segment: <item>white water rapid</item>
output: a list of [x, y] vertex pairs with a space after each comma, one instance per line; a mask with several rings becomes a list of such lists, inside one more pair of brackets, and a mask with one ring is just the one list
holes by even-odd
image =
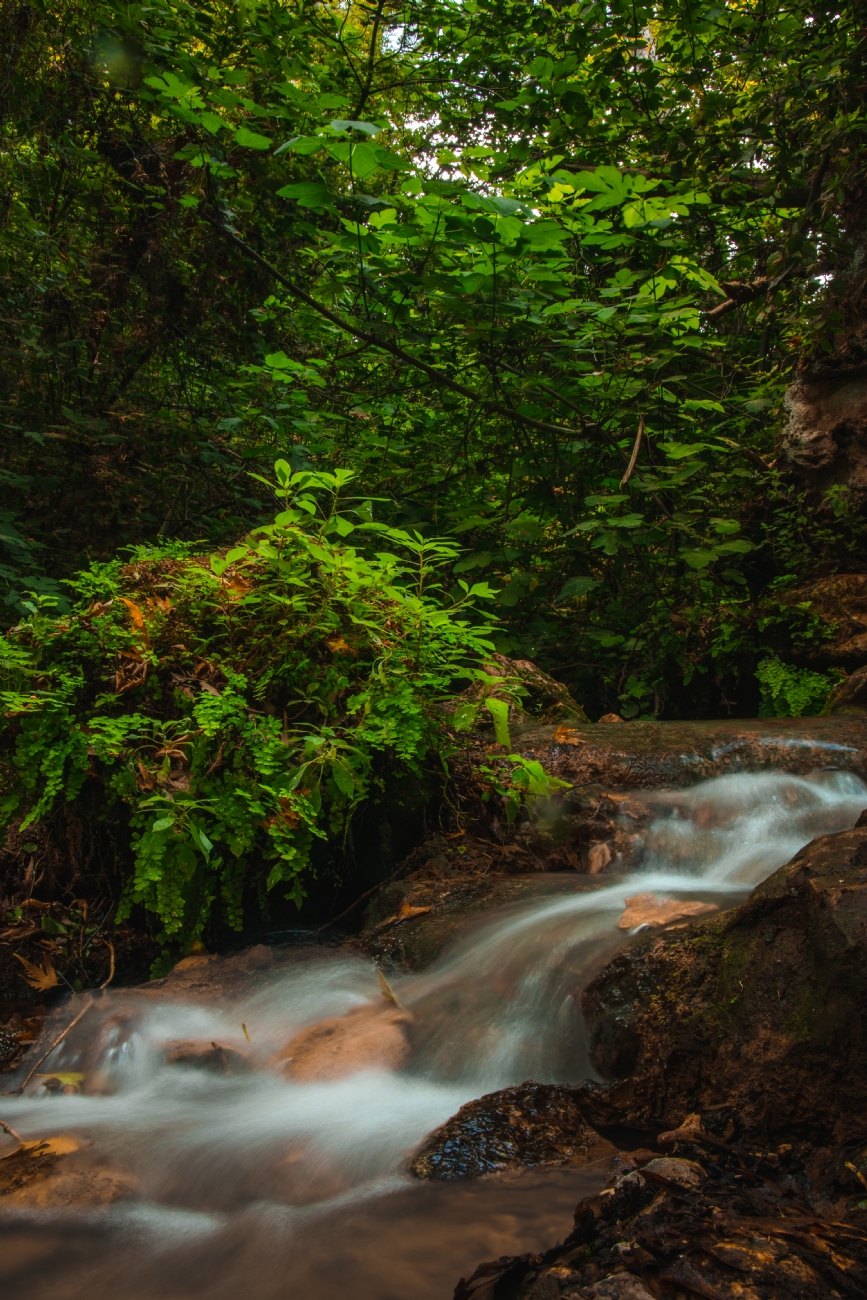
[[599, 1171], [547, 1170], [452, 1187], [415, 1185], [405, 1173], [407, 1157], [426, 1135], [472, 1097], [527, 1078], [572, 1083], [591, 1076], [579, 1003], [581, 989], [603, 960], [629, 939], [617, 926], [626, 897], [644, 893], [732, 906], [814, 836], [851, 827], [867, 804], [867, 787], [852, 774], [829, 770], [806, 778], [775, 774], [729, 775], [681, 792], [636, 796], [652, 808], [624, 873], [594, 877], [561, 875], [556, 893], [490, 912], [425, 972], [393, 980], [398, 999], [414, 1014], [412, 1060], [401, 1072], [371, 1071], [328, 1082], [292, 1083], [264, 1069], [233, 1077], [165, 1064], [159, 1044], [171, 1039], [237, 1041], [245, 1024], [253, 1049], [268, 1054], [304, 1027], [379, 998], [376, 974], [370, 962], [323, 951], [268, 974], [242, 999], [205, 1003], [120, 992], [102, 999], [87, 1032], [71, 1036], [43, 1068], [72, 1073], [96, 1052], [111, 1095], [3, 1096], [0, 1116], [26, 1137], [62, 1132], [92, 1139], [101, 1162], [136, 1178], [137, 1197], [103, 1210], [7, 1210], [0, 1221], [0, 1281], [9, 1300], [90, 1300], [122, 1292], [130, 1300], [240, 1300], [314, 1296], [329, 1300], [448, 1297], [458, 1276], [490, 1256], [534, 1248], [566, 1233], [572, 1206], [593, 1188]]

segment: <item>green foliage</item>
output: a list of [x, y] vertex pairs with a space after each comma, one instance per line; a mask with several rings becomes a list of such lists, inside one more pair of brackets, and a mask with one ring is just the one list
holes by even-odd
[[496, 768], [486, 765], [478, 766], [477, 775], [481, 780], [482, 788], [481, 798], [486, 803], [495, 795], [501, 800], [508, 824], [512, 824], [523, 809], [526, 813], [538, 799], [548, 799], [559, 790], [569, 788], [569, 783], [549, 775], [537, 760], [531, 760], [515, 753], [507, 756], [505, 761], [514, 766], [505, 770], [501, 764]]
[[756, 669], [756, 674], [762, 693], [759, 717], [787, 717], [814, 716], [821, 711], [831, 691], [838, 681], [840, 676], [823, 674], [787, 665], [775, 657], [769, 657], [760, 661]]
[[[351, 6], [316, 2], [122, 6], [112, 0], [38, 1], [0, 16], [0, 187], [3, 198], [0, 503], [0, 581], [9, 621], [56, 617], [63, 646], [81, 620], [62, 604], [67, 577], [81, 596], [100, 601], [119, 581], [154, 639], [164, 616], [120, 573], [171, 561], [166, 595], [188, 620], [174, 642], [224, 666], [216, 697], [174, 717], [166, 654], [137, 636], [120, 680], [162, 683], [138, 735], [92, 739], [88, 747], [212, 747], [227, 734], [256, 778], [223, 809], [226, 754], [171, 825], [154, 832], [158, 808], [134, 811], [142, 895], [154, 901], [168, 851], [184, 844], [184, 870], [238, 901], [225, 833], [249, 795], [249, 824], [273, 814], [273, 738], [254, 700], [289, 687], [242, 651], [254, 622], [283, 643], [278, 610], [316, 625], [308, 587], [283, 578], [259, 590], [273, 512], [270, 464], [293, 519], [276, 526], [308, 535], [316, 501], [294, 474], [352, 474], [403, 558], [434, 565], [454, 605], [483, 577], [497, 600], [496, 649], [541, 661], [589, 707], [641, 718], [756, 710], [756, 662], [794, 659], [825, 636], [796, 590], [811, 578], [867, 565], [862, 506], [842, 484], [817, 503], [772, 459], [787, 386], [800, 360], [834, 359], [860, 316], [847, 302], [864, 184], [863, 35], [857, 10], [741, 3], [528, 4], [514, 0], [428, 0]], [[423, 681], [389, 676], [388, 709], [353, 677], [353, 657], [338, 650], [330, 684], [304, 706], [334, 730], [303, 762], [336, 806], [350, 806], [371, 779], [354, 748], [357, 730], [333, 726], [329, 690], [339, 680], [363, 717], [361, 750], [415, 762], [429, 724]], [[15, 672], [29, 807], [104, 757], [61, 746], [93, 677], [70, 655], [64, 685], [47, 635], [30, 631], [51, 671], [52, 706], [34, 663]], [[386, 564], [353, 540], [374, 517], [363, 501], [310, 544], [331, 557], [353, 547], [361, 564]], [[297, 853], [331, 815], [306, 808], [303, 784], [289, 793]], [[230, 574], [256, 579], [219, 617], [206, 602]], [[117, 604], [99, 619], [105, 655], [124, 654]], [[454, 618], [421, 584], [425, 639]], [[307, 551], [349, 608], [355, 577]], [[358, 590], [397, 584], [410, 600], [406, 574], [367, 569]], [[274, 828], [267, 843], [291, 877], [293, 858]], [[144, 546], [133, 566], [112, 567], [118, 546]], [[472, 726], [480, 699], [454, 720]], [[23, 704], [34, 682], [39, 708]]]
[[68, 616], [51, 619], [35, 610], [1, 640], [7, 789], [5, 816], [22, 815], [21, 830], [49, 815], [61, 799], [74, 800], [88, 778], [103, 783], [110, 802], [128, 812], [134, 868], [119, 916], [140, 902], [162, 921], [162, 938], [188, 946], [197, 939], [217, 902], [228, 924], [241, 928], [246, 890], [261, 898], [276, 887], [300, 904], [314, 838], [341, 834], [374, 783], [419, 770], [429, 751], [448, 748], [437, 704], [479, 671], [473, 664], [490, 649], [489, 628], [474, 619], [473, 602], [491, 595], [486, 583], [473, 584], [452, 601], [443, 591], [438, 571], [458, 554], [454, 545], [377, 523], [369, 500], [344, 496], [353, 475], [295, 471], [278, 460], [274, 490], [284, 501], [274, 522], [254, 529], [239, 545], [209, 555], [175, 545], [134, 548], [130, 560], [96, 564], [69, 584], [77, 598]]

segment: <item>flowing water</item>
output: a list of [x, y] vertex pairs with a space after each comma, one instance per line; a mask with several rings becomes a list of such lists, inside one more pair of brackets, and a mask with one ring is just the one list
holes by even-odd
[[867, 803], [867, 787], [852, 774], [828, 770], [806, 778], [774, 774], [728, 775], [683, 791], [637, 796], [649, 811], [633, 828], [630, 855], [613, 876], [560, 876], [560, 892], [490, 912], [424, 973], [394, 980], [397, 997], [413, 1013], [411, 1062], [399, 1072], [370, 1071], [327, 1082], [291, 1083], [265, 1069], [231, 1077], [165, 1064], [160, 1044], [179, 1038], [239, 1043], [242, 1023], [261, 1062], [304, 1027], [378, 999], [377, 974], [369, 962], [325, 952], [267, 973], [241, 998], [187, 1002], [132, 993], [107, 995], [49, 1060], [53, 1071], [100, 1070], [106, 1095], [3, 1097], [2, 1117], [26, 1137], [63, 1132], [93, 1139], [92, 1157], [136, 1179], [137, 1197], [104, 1210], [6, 1210], [0, 1223], [0, 1274], [6, 1296], [78, 1300], [122, 1292], [132, 1300], [290, 1295], [379, 1300], [444, 1297], [482, 1259], [549, 1245], [569, 1230], [572, 1207], [600, 1183], [599, 1168], [542, 1170], [451, 1186], [414, 1184], [405, 1172], [408, 1153], [467, 1100], [522, 1079], [572, 1083], [594, 1075], [586, 1051], [579, 993], [595, 969], [629, 938], [617, 925], [627, 896], [646, 893], [731, 907], [814, 836], [851, 827]]

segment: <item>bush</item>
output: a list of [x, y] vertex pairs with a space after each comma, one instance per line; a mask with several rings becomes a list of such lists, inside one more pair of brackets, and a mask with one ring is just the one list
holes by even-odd
[[814, 716], [821, 711], [832, 689], [837, 683], [839, 676], [831, 676], [789, 666], [774, 656], [760, 660], [755, 672], [761, 689], [760, 717], [787, 717]]
[[352, 475], [296, 472], [280, 460], [275, 468], [285, 509], [230, 550], [205, 556], [177, 542], [133, 549], [129, 560], [95, 564], [68, 584], [76, 597], [70, 613], [58, 616], [51, 597], [33, 597], [30, 614], [0, 641], [4, 722], [2, 824], [17, 820], [20, 832], [47, 816], [64, 799], [73, 801], [90, 778], [103, 782], [107, 813], [127, 807], [133, 866], [120, 909], [121, 919], [138, 902], [158, 916], [162, 940], [188, 949], [199, 937], [216, 903], [230, 926], [241, 928], [244, 891], [252, 885], [261, 899], [278, 886], [300, 905], [313, 840], [340, 831], [369, 792], [379, 756], [392, 773], [417, 769], [428, 751], [447, 746], [438, 704], [480, 671], [475, 665], [491, 648], [486, 628], [471, 620], [474, 599], [490, 595], [486, 584], [466, 585], [458, 602], [448, 602], [436, 578], [437, 567], [456, 556], [454, 545], [376, 524], [370, 501], [340, 499]]

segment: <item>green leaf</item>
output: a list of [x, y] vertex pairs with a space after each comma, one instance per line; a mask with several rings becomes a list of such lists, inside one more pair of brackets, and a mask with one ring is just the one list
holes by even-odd
[[250, 130], [246, 127], [239, 127], [235, 133], [235, 141], [239, 146], [261, 151], [270, 150], [272, 142], [269, 138]]
[[382, 129], [372, 123], [359, 121], [338, 119], [333, 119], [330, 124], [331, 129], [336, 132], [341, 132], [350, 129], [354, 129], [362, 132], [370, 136], [375, 136]]
[[301, 206], [316, 211], [334, 210], [333, 197], [327, 186], [323, 182], [302, 181], [285, 185], [277, 192], [277, 197], [293, 199]]
[[577, 576], [567, 580], [563, 586], [557, 598], [558, 603], [569, 599], [581, 597], [601, 586], [599, 580], [584, 576]]
[[495, 698], [487, 698], [484, 702], [493, 719], [496, 739], [497, 743], [511, 748], [511, 741], [508, 723], [509, 713], [509, 705], [503, 701]]

